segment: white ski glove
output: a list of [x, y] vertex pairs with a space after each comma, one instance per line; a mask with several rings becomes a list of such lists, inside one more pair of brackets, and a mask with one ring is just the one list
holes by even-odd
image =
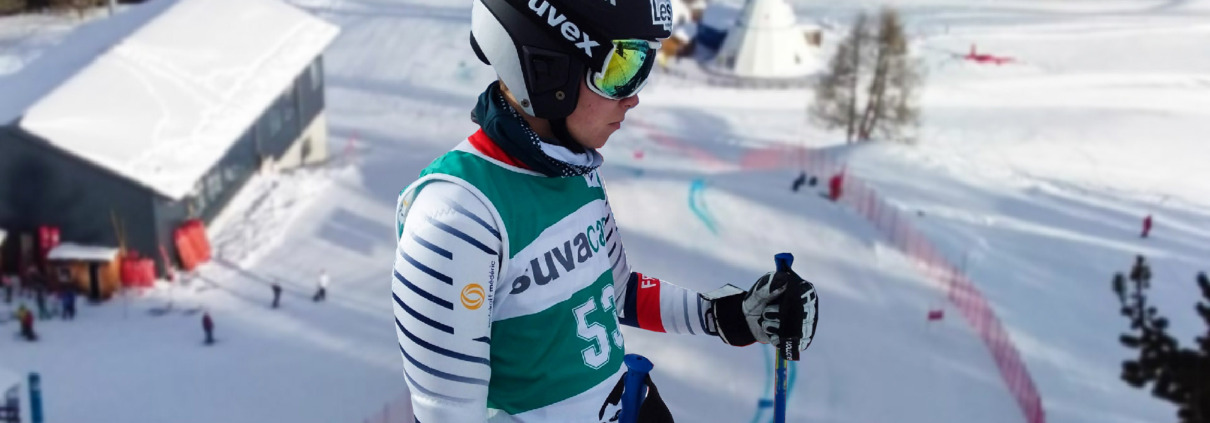
[[781, 323], [781, 298], [788, 283], [799, 283], [802, 289], [800, 299], [796, 303], [803, 307], [802, 336], [799, 346], [800, 350], [805, 350], [813, 339], [817, 323], [818, 309], [818, 298], [813, 284], [804, 280], [792, 271], [785, 272], [770, 272], [758, 279], [750, 290], [744, 291], [730, 284], [712, 292], [700, 295], [711, 304], [705, 313], [708, 324], [707, 331], [719, 336], [727, 344], [738, 346], [745, 346], [756, 342], [777, 345], [779, 341], [778, 333]]

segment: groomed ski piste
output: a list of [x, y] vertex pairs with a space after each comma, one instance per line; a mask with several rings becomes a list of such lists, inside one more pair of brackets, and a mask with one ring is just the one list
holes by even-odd
[[[1126, 325], [1108, 284], [1113, 273], [1127, 270], [1135, 254], [1147, 254], [1155, 274], [1152, 296], [1185, 344], [1197, 333], [1195, 272], [1210, 269], [1210, 126], [1210, 1], [1000, 1], [907, 0], [888, 3], [902, 9], [927, 74], [919, 141], [914, 147], [880, 142], [854, 146], [806, 121], [807, 90], [751, 91], [707, 86], [669, 76], [656, 78], [607, 147], [602, 172], [634, 269], [704, 292], [730, 282], [744, 288], [773, 267], [773, 253], [794, 252], [796, 270], [820, 288], [821, 316], [817, 338], [795, 370], [788, 421], [852, 423], [1027, 422], [977, 328], [962, 318], [944, 288], [854, 208], [820, 198], [821, 186], [790, 192], [805, 155], [848, 166], [846, 174], [871, 186], [976, 286], [998, 317], [1035, 385], [1047, 422], [1172, 422], [1175, 408], [1119, 381], [1120, 362], [1132, 354], [1116, 341]], [[13, 323], [0, 325], [0, 383], [40, 372], [47, 423], [407, 422], [393, 405], [407, 393], [389, 311], [395, 196], [428, 162], [474, 131], [467, 112], [493, 75], [468, 49], [469, 1], [297, 0], [292, 2], [343, 29], [324, 59], [333, 160], [328, 166], [253, 179], [210, 229], [217, 257], [187, 282], [115, 299], [101, 306], [83, 305], [74, 322], [40, 321], [38, 343], [19, 342]], [[769, 396], [769, 349], [731, 348], [713, 339], [624, 330], [629, 351], [644, 354], [656, 364], [653, 376], [676, 419], [685, 422], [761, 422], [770, 416], [757, 405]], [[18, 72], [73, 25], [37, 26], [46, 17], [0, 17], [0, 73]], [[799, 19], [823, 24], [831, 43], [858, 9], [874, 10], [884, 3], [793, 0]], [[960, 60], [973, 43], [982, 51], [1016, 59], [999, 67]], [[333, 276], [327, 302], [316, 304], [309, 299], [321, 268]], [[215, 318], [217, 345], [204, 347], [199, 319], [203, 308]], [[794, 152], [755, 167], [744, 158], [761, 151]], [[285, 286], [282, 309], [269, 310], [271, 282]], [[1139, 221], [1149, 213], [1156, 217], [1152, 239], [1139, 239]], [[945, 309], [946, 319], [929, 323], [926, 314]]]

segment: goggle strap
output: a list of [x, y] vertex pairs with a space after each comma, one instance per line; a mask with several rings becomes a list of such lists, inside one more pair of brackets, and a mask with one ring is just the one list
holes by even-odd
[[[529, 20], [538, 28], [554, 39], [566, 42], [570, 49], [592, 67], [604, 62], [603, 58], [612, 53], [613, 41], [593, 29], [582, 24], [590, 21], [572, 11], [559, 9], [547, 0], [482, 0], [489, 8], [494, 3], [504, 3], [510, 6]], [[568, 23], [574, 24], [580, 33], [579, 39], [570, 40], [564, 36], [563, 27]], [[542, 16], [528, 6], [531, 1], [537, 2], [545, 6]], [[560, 17], [564, 18], [556, 25], [552, 26], [551, 22]]]

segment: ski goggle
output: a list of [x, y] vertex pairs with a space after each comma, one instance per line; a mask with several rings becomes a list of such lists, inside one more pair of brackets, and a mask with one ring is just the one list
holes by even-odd
[[588, 87], [594, 92], [610, 99], [619, 100], [631, 97], [637, 94], [646, 84], [656, 61], [657, 54], [662, 44], [659, 42], [639, 39], [613, 40], [611, 51], [606, 57], [602, 72], [596, 72], [590, 69], [587, 76]]

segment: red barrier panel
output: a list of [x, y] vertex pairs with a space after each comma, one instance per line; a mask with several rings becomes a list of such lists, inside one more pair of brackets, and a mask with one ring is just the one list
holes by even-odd
[[203, 224], [200, 219], [191, 219], [183, 225], [188, 234], [188, 237], [193, 245], [195, 255], [199, 263], [208, 262], [211, 258], [211, 247]]
[[124, 286], [131, 287], [150, 287], [154, 285], [155, 277], [155, 269], [154, 262], [151, 258], [140, 257], [138, 253], [132, 251], [120, 260], [119, 269], [120, 277]]
[[152, 287], [156, 278], [155, 267], [154, 261], [150, 258], [142, 258], [137, 261], [135, 266], [138, 283], [142, 287]]
[[195, 269], [199, 263], [199, 260], [194, 245], [187, 232], [184, 228], [179, 228], [174, 231], [173, 241], [177, 248], [179, 257], [181, 262], [181, 268], [186, 271], [191, 271]]
[[49, 252], [60, 244], [60, 228], [55, 226], [48, 226], [44, 225], [39, 227], [38, 233], [39, 233], [38, 245], [39, 249], [38, 263], [45, 264]]

